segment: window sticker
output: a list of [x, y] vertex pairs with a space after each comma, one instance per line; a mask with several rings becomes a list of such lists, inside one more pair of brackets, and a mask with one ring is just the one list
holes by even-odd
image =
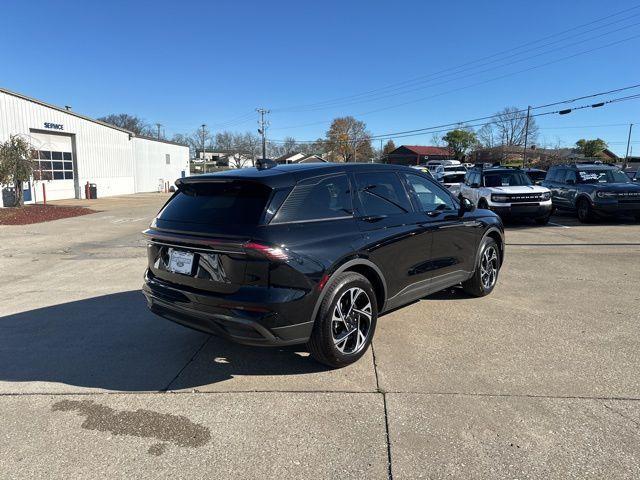
[[582, 181], [599, 181], [602, 176], [602, 174], [594, 172], [579, 171], [578, 173]]

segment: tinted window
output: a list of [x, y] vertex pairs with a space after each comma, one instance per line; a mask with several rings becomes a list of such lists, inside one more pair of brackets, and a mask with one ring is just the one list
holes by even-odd
[[561, 183], [564, 181], [565, 169], [559, 168], [557, 168], [551, 172], [551, 176], [550, 180], [555, 182], [559, 182]]
[[356, 173], [358, 195], [363, 211], [363, 215], [390, 215], [406, 213], [411, 210], [410, 203], [403, 185], [395, 172], [373, 172], [371, 173]]
[[568, 180], [572, 180], [574, 184], [576, 181], [576, 172], [572, 170], [566, 169], [568, 170], [565, 170], [564, 183], [568, 183]]
[[502, 171], [500, 172], [487, 172], [484, 177], [484, 185], [488, 187], [515, 186], [527, 186], [531, 185], [531, 180], [523, 171]]
[[580, 170], [578, 179], [580, 183], [627, 183], [631, 180], [620, 170], [608, 169], [606, 170]]
[[404, 174], [419, 204], [422, 211], [433, 211], [437, 209], [455, 209], [454, 203], [450, 196], [432, 182], [417, 175], [409, 174]]
[[225, 224], [256, 225], [259, 220], [272, 189], [264, 185], [252, 182], [232, 181], [231, 182], [188, 184], [183, 185], [158, 216], [158, 219], [179, 222], [218, 225]]
[[348, 179], [345, 174], [326, 177], [319, 177], [299, 182], [293, 189], [276, 214], [271, 223], [294, 222], [329, 219], [343, 217], [352, 215], [352, 205], [350, 188]]

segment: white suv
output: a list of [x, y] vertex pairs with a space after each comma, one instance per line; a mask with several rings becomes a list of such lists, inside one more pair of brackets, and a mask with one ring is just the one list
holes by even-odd
[[491, 167], [487, 168], [475, 167], [468, 171], [464, 182], [460, 187], [460, 194], [474, 203], [480, 209], [490, 209], [502, 217], [524, 217], [533, 218], [540, 226], [548, 223], [552, 210], [551, 191], [545, 187], [533, 185], [526, 173], [520, 169], [504, 167]]

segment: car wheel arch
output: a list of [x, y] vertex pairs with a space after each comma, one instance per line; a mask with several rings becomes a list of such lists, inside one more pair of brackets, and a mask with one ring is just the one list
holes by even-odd
[[480, 251], [480, 247], [486, 238], [491, 238], [497, 242], [498, 248], [500, 256], [500, 265], [502, 265], [504, 260], [504, 254], [505, 246], [504, 237], [501, 231], [496, 227], [491, 227], [486, 230], [479, 241], [478, 246], [476, 253], [476, 260], [474, 265], [478, 265], [479, 261]]
[[363, 258], [354, 258], [344, 262], [333, 268], [318, 297], [315, 304], [311, 320], [315, 321], [318, 312], [327, 290], [326, 285], [330, 283], [335, 277], [341, 273], [348, 271], [352, 271], [361, 274], [372, 284], [376, 297], [376, 301], [378, 305], [378, 312], [382, 312], [386, 303], [387, 293], [387, 287], [384, 275], [378, 266], [370, 260]]
[[583, 200], [588, 202], [590, 206], [593, 206], [593, 202], [591, 198], [588, 194], [584, 193], [579, 193], [575, 198], [574, 205], [577, 209], [577, 207], [580, 201], [584, 201]]

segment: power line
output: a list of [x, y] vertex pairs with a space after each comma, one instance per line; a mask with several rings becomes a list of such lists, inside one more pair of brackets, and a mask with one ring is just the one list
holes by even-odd
[[[493, 71], [500, 68], [506, 67], [578, 45], [601, 38], [605, 36], [618, 33], [624, 29], [638, 26], [640, 23], [633, 23], [589, 38], [559, 46], [533, 55], [513, 60], [508, 60], [520, 56], [524, 53], [569, 40], [565, 39], [558, 40], [521, 52], [474, 66], [461, 69], [454, 67], [441, 71], [455, 70], [443, 75], [431, 74], [432, 78], [411, 82], [416, 84], [427, 83], [431, 84], [407, 89], [410, 85], [394, 88], [388, 91], [393, 93], [367, 95], [357, 99], [329, 102], [313, 107], [284, 109], [274, 110], [274, 112], [290, 111], [295, 112], [313, 111], [372, 102], [395, 97], [449, 83], [451, 79], [434, 83], [435, 80], [458, 76], [465, 73], [476, 75]], [[630, 18], [640, 16], [640, 12], [630, 17], [621, 19], [606, 26], [625, 21]], [[481, 70], [472, 72], [477, 69], [500, 62], [504, 62], [506, 60], [510, 61]], [[588, 34], [592, 31], [587, 31], [578, 35]]]
[[[471, 65], [515, 51], [531, 45], [534, 45], [548, 39], [561, 36], [574, 31], [599, 23], [606, 20], [640, 8], [640, 4], [594, 20], [587, 23], [581, 24], [557, 33], [546, 36], [520, 45], [506, 50], [501, 51], [485, 57], [441, 70], [430, 74], [420, 76], [410, 79], [356, 94], [339, 97], [324, 101], [277, 109], [272, 110], [275, 112], [318, 106], [333, 103], [365, 96], [369, 95], [403, 85], [419, 82], [439, 74]], [[598, 27], [601, 28], [625, 21], [638, 15], [639, 14], [635, 14]], [[544, 46], [563, 41], [568, 39], [563, 39], [543, 45]], [[590, 33], [593, 29], [579, 34]]]
[[[370, 140], [385, 138], [402, 138], [427, 134], [439, 133], [448, 131], [453, 126], [475, 127], [482, 126], [493, 123], [496, 114], [491, 115], [468, 120], [464, 120], [455, 122], [417, 129], [375, 135], [369, 136]], [[579, 110], [590, 108], [597, 108], [609, 104], [632, 100], [640, 98], [640, 93], [628, 96], [611, 99], [594, 104], [588, 104], [566, 109], [531, 114], [530, 117], [537, 117], [558, 114], [564, 115]], [[319, 139], [317, 140], [307, 140], [297, 141], [297, 143], [309, 143], [326, 142], [326, 140]], [[615, 91], [621, 91], [640, 87], [640, 84], [634, 86], [624, 87]], [[549, 105], [557, 105], [575, 101], [573, 99], [553, 103]], [[517, 114], [525, 112], [529, 109], [522, 109], [510, 113]], [[512, 118], [515, 120], [525, 119], [527, 115]], [[541, 106], [531, 107], [531, 110], [547, 107], [543, 105]], [[280, 143], [285, 142], [282, 140], [269, 140], [274, 143]], [[490, 120], [486, 122], [472, 123], [482, 120]], [[586, 97], [598, 96], [597, 93]]]
[[[582, 55], [613, 46], [633, 39], [640, 38], [640, 34], [619, 40], [597, 47], [579, 52], [547, 62], [513, 72], [508, 73], [495, 77], [471, 84], [442, 92], [426, 97], [415, 99], [410, 101], [372, 110], [355, 115], [360, 117], [410, 104], [414, 104], [426, 100], [442, 96], [495, 81], [515, 75], [547, 66]], [[329, 123], [331, 120], [300, 125], [276, 128], [279, 130], [284, 129], [290, 129], [314, 125]]]

